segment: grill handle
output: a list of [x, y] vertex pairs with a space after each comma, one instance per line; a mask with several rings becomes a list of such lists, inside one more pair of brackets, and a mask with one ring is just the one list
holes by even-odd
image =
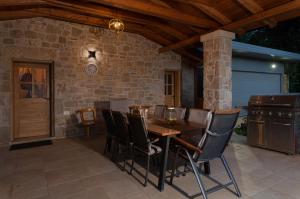
[[292, 126], [292, 124], [288, 123], [283, 123], [277, 122], [273, 122], [273, 124], [278, 125], [288, 126]]
[[292, 107], [292, 104], [265, 104], [251, 103], [251, 105], [256, 106], [267, 106], [282, 107]]

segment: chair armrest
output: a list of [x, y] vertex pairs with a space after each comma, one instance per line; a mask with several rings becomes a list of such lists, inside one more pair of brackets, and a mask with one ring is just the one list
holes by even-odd
[[202, 149], [201, 151], [197, 146], [195, 146], [192, 144], [180, 138], [176, 137], [173, 138], [181, 145], [187, 149], [190, 150], [194, 151], [200, 154], [202, 153]]
[[157, 143], [160, 139], [161, 138], [156, 138], [154, 139], [150, 139], [150, 143], [152, 144]]

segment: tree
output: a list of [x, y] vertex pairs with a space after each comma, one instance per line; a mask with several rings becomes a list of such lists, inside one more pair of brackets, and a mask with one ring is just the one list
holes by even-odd
[[[295, 19], [279, 23], [276, 27], [271, 29], [266, 27], [253, 30], [249, 32], [244, 35], [237, 38], [237, 41], [272, 48], [299, 53], [300, 53], [300, 17]], [[287, 64], [285, 68], [285, 72], [289, 77], [289, 86], [290, 84], [289, 91], [292, 92], [300, 92], [300, 63], [293, 63], [291, 64]]]

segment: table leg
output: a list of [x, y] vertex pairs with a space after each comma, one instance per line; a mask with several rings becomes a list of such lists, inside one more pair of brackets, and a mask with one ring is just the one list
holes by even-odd
[[163, 136], [162, 139], [162, 154], [160, 168], [159, 180], [158, 184], [158, 188], [161, 192], [162, 191], [164, 190], [164, 186], [166, 173], [168, 159], [169, 145], [170, 141], [170, 137], [168, 136]]

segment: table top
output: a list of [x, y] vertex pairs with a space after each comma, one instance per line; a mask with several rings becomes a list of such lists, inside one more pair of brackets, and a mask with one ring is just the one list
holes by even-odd
[[207, 127], [203, 125], [198, 123], [190, 122], [182, 120], [181, 121], [177, 121], [173, 123], [169, 123], [169, 122], [165, 120], [155, 119], [148, 119], [147, 123], [147, 127], [148, 131], [160, 136], [171, 136], [180, 134], [185, 132], [189, 132], [198, 130], [202, 130], [206, 128]]

